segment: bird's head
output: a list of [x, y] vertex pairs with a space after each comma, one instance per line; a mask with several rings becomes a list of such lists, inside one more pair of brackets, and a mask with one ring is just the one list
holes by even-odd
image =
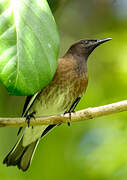
[[77, 56], [84, 56], [85, 59], [89, 58], [88, 57], [95, 48], [99, 46], [99, 45], [108, 41], [112, 39], [110, 38], [107, 38], [99, 40], [91, 39], [84, 39], [77, 42], [72, 45], [69, 50], [68, 53], [70, 53]]

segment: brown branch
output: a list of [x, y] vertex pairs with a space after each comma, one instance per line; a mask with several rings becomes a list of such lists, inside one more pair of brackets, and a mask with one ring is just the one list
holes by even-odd
[[[71, 122], [86, 121], [84, 120], [92, 119], [98, 117], [100, 117], [106, 115], [114, 114], [120, 112], [127, 111], [127, 100], [119, 102], [102, 106], [99, 107], [89, 108], [79, 111], [76, 112], [71, 114], [71, 118]], [[69, 115], [67, 114], [65, 115], [60, 115], [44, 117], [36, 117], [36, 119], [31, 118], [30, 122], [30, 126], [43, 125], [58, 124], [63, 123], [67, 123], [69, 121]], [[27, 126], [26, 119], [24, 118], [18, 117], [16, 118], [0, 118], [0, 127], [14, 127]]]

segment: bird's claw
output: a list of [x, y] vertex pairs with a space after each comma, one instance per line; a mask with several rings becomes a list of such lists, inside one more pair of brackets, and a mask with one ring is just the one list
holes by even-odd
[[75, 111], [73, 110], [71, 111], [66, 111], [65, 110], [64, 115], [67, 114], [69, 114], [69, 122], [67, 122], [68, 126], [70, 126], [71, 122], [71, 113], [75, 113]]
[[[32, 113], [26, 116], [26, 124], [27, 122], [29, 128], [30, 124], [30, 119], [32, 118], [36, 119], [35, 118], [34, 114], [35, 116], [35, 112], [32, 112]], [[33, 126], [32, 127], [33, 129]]]

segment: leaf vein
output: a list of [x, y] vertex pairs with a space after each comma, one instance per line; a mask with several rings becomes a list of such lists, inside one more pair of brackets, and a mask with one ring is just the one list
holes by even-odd
[[[29, 26], [26, 22], [23, 16], [22, 17], [23, 19], [25, 24], [27, 25], [25, 26], [28, 26], [29, 30], [30, 28], [33, 33], [35, 37], [38, 41], [40, 45], [43, 50], [43, 52], [46, 57], [48, 57], [48, 56], [48, 52], [47, 54], [43, 46], [42, 45], [41, 41], [40, 40], [36, 34], [31, 27], [32, 26]], [[51, 66], [48, 58], [47, 59], [47, 61], [50, 68], [50, 74], [51, 72]]]
[[[20, 41], [22, 41], [22, 45], [24, 49], [30, 58], [28, 59], [32, 59], [31, 53], [30, 53], [28, 49], [30, 48], [28, 46], [26, 49], [25, 45], [24, 40], [20, 38]], [[39, 87], [39, 80], [35, 66], [32, 60], [31, 62], [32, 64], [34, 69], [36, 70], [33, 72], [36, 72], [36, 81], [38, 85], [38, 89]]]

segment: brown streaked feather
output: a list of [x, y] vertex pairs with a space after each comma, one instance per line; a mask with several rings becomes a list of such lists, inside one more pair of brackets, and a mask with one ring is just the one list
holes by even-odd
[[[59, 59], [58, 63], [58, 67], [55, 74], [53, 79], [49, 84], [49, 85], [44, 88], [43, 91], [38, 94], [37, 98], [40, 99], [41, 99], [40, 93], [41, 95], [43, 92], [43, 96], [47, 97], [47, 102], [49, 97], [50, 98], [52, 98], [48, 95], [51, 93], [51, 95], [53, 95], [53, 91], [52, 94], [51, 92], [54, 86], [55, 88], [54, 93], [57, 93], [59, 88], [61, 92], [62, 91], [66, 91], [65, 90], [67, 87], [69, 90], [69, 94], [73, 96], [70, 96], [75, 99], [76, 98], [79, 96], [80, 96], [85, 92], [88, 82], [88, 75], [87, 71], [82, 68], [80, 70], [80, 75], [76, 73], [75, 69], [76, 70], [78, 68], [79, 64], [76, 64], [79, 62], [72, 57], [71, 59], [68, 55], [68, 57]], [[84, 62], [85, 64], [86, 66], [86, 62]], [[82, 73], [82, 77], [81, 75]], [[66, 100], [66, 97], [65, 98]]]

